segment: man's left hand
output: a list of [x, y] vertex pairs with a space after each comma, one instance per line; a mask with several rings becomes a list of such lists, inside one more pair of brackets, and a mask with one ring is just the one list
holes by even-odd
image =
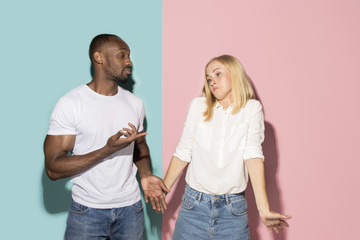
[[169, 191], [164, 184], [163, 180], [160, 178], [154, 175], [148, 175], [150, 176], [145, 176], [141, 178], [141, 182], [142, 188], [144, 192], [144, 198], [146, 203], [150, 201], [154, 210], [158, 213], [162, 212], [167, 209], [165, 198], [163, 192], [168, 193]]

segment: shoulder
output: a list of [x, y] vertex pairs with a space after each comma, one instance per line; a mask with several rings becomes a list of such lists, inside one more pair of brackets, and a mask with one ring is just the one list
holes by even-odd
[[82, 98], [86, 93], [86, 85], [82, 85], [73, 89], [67, 93], [63, 96], [60, 98], [66, 101], [76, 101]]
[[135, 95], [129, 91], [120, 87], [118, 87], [118, 90], [120, 93], [122, 95], [127, 99], [130, 101], [137, 102], [142, 102], [141, 98]]
[[262, 104], [260, 103], [261, 102], [255, 99], [251, 99], [249, 100], [248, 101], [245, 106], [245, 108], [251, 109], [255, 110], [253, 109], [261, 110], [262, 108]]
[[206, 98], [202, 96], [201, 97], [197, 97], [192, 100], [190, 104], [190, 108], [191, 107], [201, 108], [206, 107]]
[[135, 107], [139, 112], [144, 111], [144, 106], [143, 102], [141, 98], [135, 95], [129, 91], [124, 89], [120, 87], [119, 88], [119, 92], [122, 97], [119, 99], [125, 99], [125, 100], [129, 105]]

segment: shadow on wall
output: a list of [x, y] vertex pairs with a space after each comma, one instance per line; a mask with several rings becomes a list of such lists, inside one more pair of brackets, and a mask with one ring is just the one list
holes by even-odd
[[43, 171], [42, 176], [43, 198], [44, 206], [47, 212], [51, 214], [54, 214], [67, 211], [69, 210], [71, 203], [71, 192], [70, 190], [66, 188], [66, 184], [69, 179], [62, 179], [55, 181], [51, 181], [48, 177], [44, 167]]
[[[265, 173], [267, 192], [269, 202], [271, 210], [282, 213], [282, 207], [283, 203], [281, 199], [281, 190], [279, 189], [279, 185], [277, 181], [277, 172], [279, 160], [278, 155], [277, 137], [276, 132], [272, 124], [265, 120], [265, 139], [262, 145], [265, 158], [264, 165], [265, 163]], [[250, 180], [248, 186], [246, 190], [246, 197], [248, 204], [248, 214], [250, 231], [250, 235], [252, 240], [260, 240], [262, 239], [258, 232], [259, 225], [263, 225], [259, 216], [251, 183]], [[286, 229], [277, 234], [273, 231], [273, 239], [282, 240], [286, 240]], [[255, 93], [256, 99], [262, 103], [261, 99], [257, 93], [254, 83], [253, 86]], [[264, 113], [265, 116], [265, 109], [263, 109]], [[250, 77], [249, 78], [252, 83], [253, 83]]]
[[171, 230], [173, 225], [172, 223], [177, 220], [177, 213], [176, 213], [182, 201], [182, 195], [184, 194], [186, 182], [185, 181], [185, 177], [187, 170], [187, 166], [183, 171], [176, 183], [175, 182], [174, 186], [171, 190], [172, 193], [174, 193], [171, 198], [167, 198], [166, 200], [167, 204], [167, 210], [164, 212], [163, 217], [163, 232], [162, 239], [171, 239], [171, 238], [173, 234], [173, 230]]

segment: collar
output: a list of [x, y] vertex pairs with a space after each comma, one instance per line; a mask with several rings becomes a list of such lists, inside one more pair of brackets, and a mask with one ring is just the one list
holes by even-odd
[[232, 111], [233, 105], [233, 103], [229, 105], [230, 106], [226, 109], [224, 109], [222, 105], [217, 101], [216, 102], [216, 103], [213, 109], [215, 110], [219, 108], [221, 108], [225, 111], [227, 112]]

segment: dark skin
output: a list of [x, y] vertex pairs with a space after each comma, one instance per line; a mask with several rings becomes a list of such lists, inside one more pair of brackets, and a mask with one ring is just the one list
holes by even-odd
[[[70, 177], [85, 171], [99, 163], [105, 158], [129, 145], [134, 141], [134, 162], [137, 167], [146, 202], [150, 201], [154, 210], [158, 213], [167, 208], [163, 192], [169, 192], [161, 179], [152, 174], [150, 163], [150, 155], [148, 146], [145, 139], [146, 132], [138, 132], [133, 124], [129, 123], [129, 127], [121, 129], [113, 135], [109, 137], [105, 146], [89, 153], [82, 155], [76, 155], [68, 156], [74, 147], [76, 135], [47, 135], [44, 143], [45, 165], [46, 172], [50, 179], [55, 180]], [[127, 44], [119, 38], [111, 37], [110, 41], [94, 53], [92, 60], [94, 68], [94, 76], [91, 82], [87, 84], [92, 90], [100, 94], [108, 96], [112, 96], [116, 94], [118, 90], [118, 86], [117, 81], [126, 81], [131, 74], [132, 64], [130, 57], [130, 50]]]

